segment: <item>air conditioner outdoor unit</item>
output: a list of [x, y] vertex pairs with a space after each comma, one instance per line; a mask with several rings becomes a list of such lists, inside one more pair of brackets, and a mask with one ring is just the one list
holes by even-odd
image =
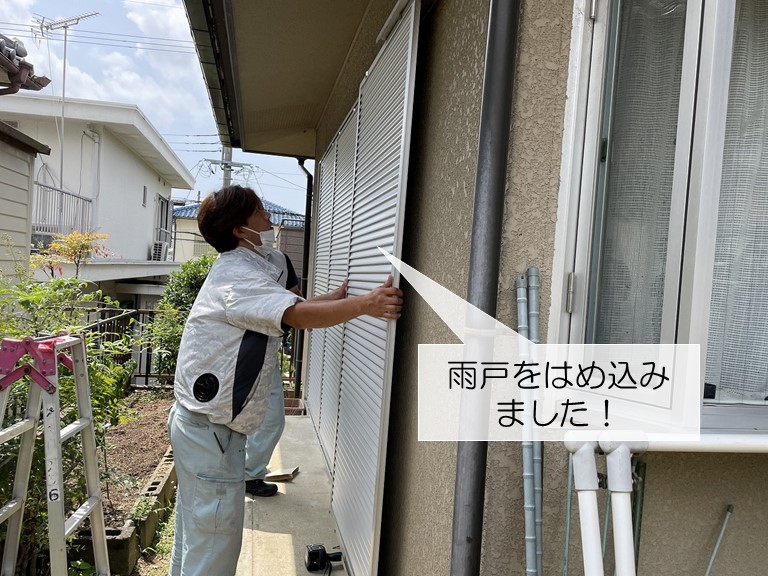
[[162, 241], [154, 241], [151, 247], [150, 259], [153, 261], [164, 261], [167, 259], [168, 247], [168, 242]]

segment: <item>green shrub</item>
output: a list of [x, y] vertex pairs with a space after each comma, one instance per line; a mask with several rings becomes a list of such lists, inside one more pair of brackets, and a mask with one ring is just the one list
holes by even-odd
[[153, 372], [162, 375], [159, 380], [164, 383], [171, 383], [176, 366], [176, 361], [184, 325], [194, 302], [216, 258], [216, 254], [206, 254], [182, 264], [180, 270], [171, 274], [164, 295], [156, 307], [154, 319], [146, 328], [149, 344], [152, 348]]

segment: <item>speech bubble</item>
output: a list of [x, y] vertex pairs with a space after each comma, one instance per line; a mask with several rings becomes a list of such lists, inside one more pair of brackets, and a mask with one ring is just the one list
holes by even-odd
[[599, 440], [609, 431], [626, 440], [697, 440], [700, 432], [700, 379], [699, 346], [694, 344], [536, 344], [379, 247], [382, 253], [460, 340], [462, 344], [419, 344], [418, 391], [419, 440], [442, 441], [498, 441], [563, 440], [568, 431], [579, 431], [581, 438]]

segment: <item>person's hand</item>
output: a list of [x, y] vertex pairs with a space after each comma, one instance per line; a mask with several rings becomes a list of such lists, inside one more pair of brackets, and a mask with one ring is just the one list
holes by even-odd
[[338, 300], [343, 299], [347, 297], [348, 281], [348, 277], [337, 289], [330, 291], [327, 295], [329, 300]]
[[402, 290], [393, 286], [393, 277], [390, 275], [382, 286], [378, 287], [362, 297], [365, 301], [365, 306], [366, 314], [376, 317], [392, 320], [398, 319], [402, 310], [403, 296]]

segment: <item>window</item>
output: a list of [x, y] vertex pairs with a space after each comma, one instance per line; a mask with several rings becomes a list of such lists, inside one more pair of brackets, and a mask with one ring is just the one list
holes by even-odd
[[571, 246], [576, 295], [566, 330], [570, 342], [621, 343], [691, 342], [701, 344], [702, 367], [703, 428], [768, 430], [765, 406], [768, 402], [768, 105], [768, 6], [759, 0], [716, 1], [676, 0], [612, 0], [599, 3], [593, 29], [584, 125], [584, 138], [574, 239]]
[[158, 195], [156, 198], [156, 219], [155, 240], [170, 243], [171, 237], [171, 216], [172, 214], [169, 199]]

